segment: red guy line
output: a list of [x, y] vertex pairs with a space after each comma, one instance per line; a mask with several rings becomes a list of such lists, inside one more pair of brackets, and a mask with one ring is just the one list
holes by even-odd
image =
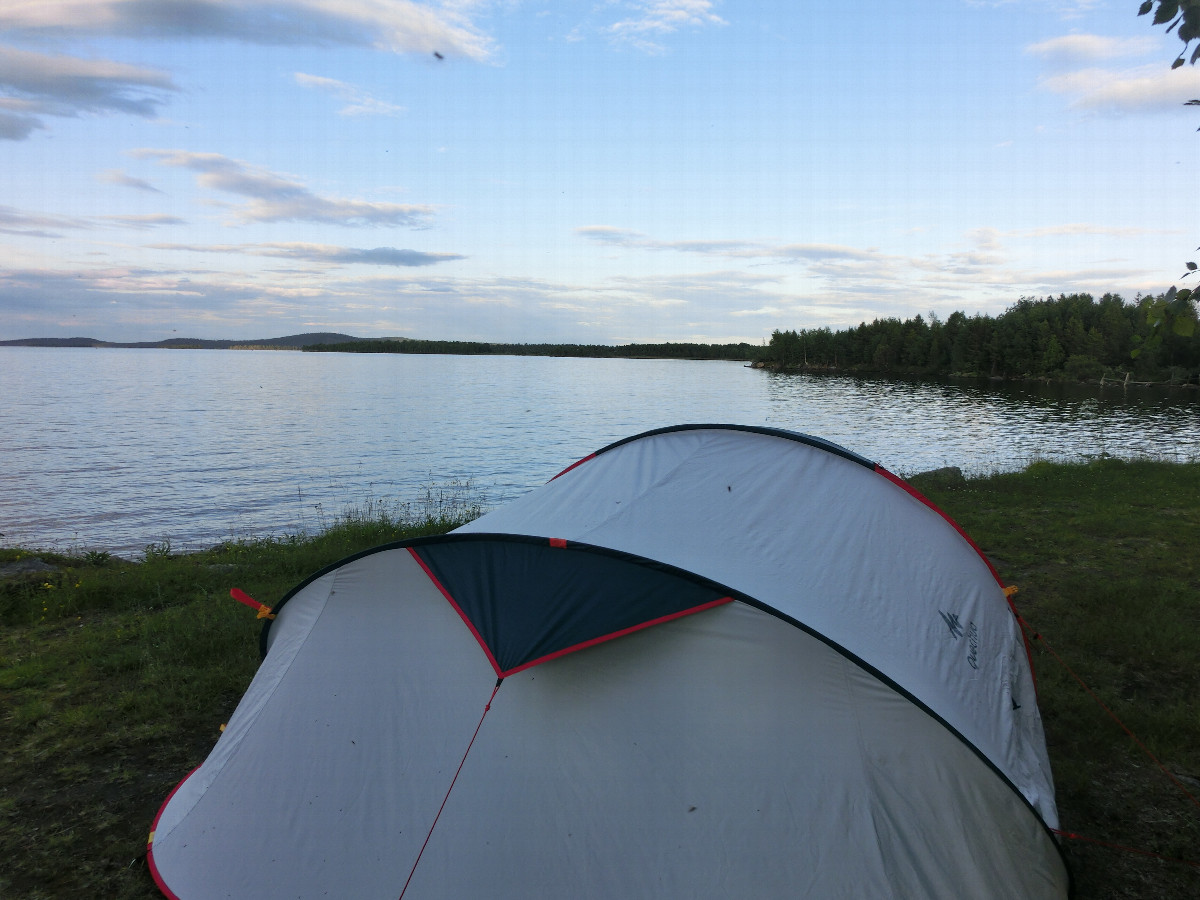
[[[1085, 691], [1120, 727], [1146, 754], [1156, 765], [1182, 792], [1194, 805], [1200, 807], [1200, 802], [1165, 766], [1149, 748], [1092, 690], [1083, 680], [1048, 643], [1040, 633], [1034, 632], [1032, 637], [1042, 644]], [[1027, 624], [1021, 619], [1022, 624]]]
[[1171, 857], [1129, 846], [1101, 840], [1051, 827], [1053, 833], [1067, 839], [1078, 840], [1104, 847], [1158, 859], [1163, 861], [1185, 865], [1195, 868], [1200, 868], [1200, 863], [1184, 859]]
[[414, 862], [404, 886], [399, 896], [399, 900], [401, 900], [407, 890], [422, 855], [432, 835], [434, 829], [446, 804], [476, 738], [482, 726], [483, 722], [504, 679], [498, 678], [491, 695], [485, 706], [478, 724], [469, 742], [458, 767], [452, 779], [437, 813], [434, 818], [423, 844]]

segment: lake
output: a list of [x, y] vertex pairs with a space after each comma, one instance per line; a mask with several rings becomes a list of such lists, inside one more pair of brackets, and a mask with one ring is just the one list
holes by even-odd
[[1081, 459], [1104, 455], [1200, 460], [1200, 399], [1195, 392], [1141, 388], [914, 382], [768, 373], [735, 362], [127, 349], [0, 348], [0, 545], [109, 551], [132, 556], [152, 542], [170, 541], [175, 549], [201, 548], [229, 538], [316, 530], [352, 505], [414, 501], [426, 492], [498, 504], [542, 483], [579, 458], [615, 440], [650, 429], [684, 423], [732, 423], [786, 428], [831, 440], [902, 475], [952, 465], [972, 474], [1020, 469], [1035, 459]]

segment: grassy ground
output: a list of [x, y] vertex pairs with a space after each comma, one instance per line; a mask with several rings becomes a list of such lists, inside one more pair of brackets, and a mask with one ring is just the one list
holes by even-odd
[[[1103, 460], [1081, 465], [1034, 464], [1024, 472], [976, 480], [916, 476], [912, 482], [958, 522], [975, 539], [1008, 583], [1020, 588], [1013, 601], [1038, 638], [1031, 640], [1040, 698], [1063, 829], [1095, 839], [1200, 863], [1200, 810], [1096, 702], [1100, 700], [1135, 733], [1192, 796], [1200, 799], [1200, 465]], [[1070, 839], [1066, 846], [1080, 900], [1106, 898], [1192, 898], [1200, 895], [1200, 869]], [[1095, 700], [1069, 672], [1068, 667], [1093, 691]]]
[[[378, 507], [342, 519], [318, 537], [231, 543], [205, 553], [173, 556], [168, 547], [152, 546], [138, 565], [96, 553], [68, 556], [0, 549], [0, 566], [39, 557], [55, 569], [0, 578], [0, 896], [8, 900], [71, 897], [158, 898], [142, 859], [147, 832], [161, 802], [180, 778], [204, 759], [258, 664], [256, 619], [251, 611], [227, 598], [232, 586], [270, 604], [310, 573], [355, 551], [393, 539], [444, 530], [456, 523], [456, 513], [397, 517]], [[1200, 810], [1163, 774], [1046, 650], [1047, 642], [1148, 745], [1192, 795], [1200, 797], [1200, 466], [1106, 460], [1076, 467], [1038, 463], [1024, 473], [967, 481], [949, 475], [917, 477], [913, 482], [961, 524], [993, 559], [1007, 583], [1018, 585], [1017, 608], [1045, 640], [1033, 641], [1040, 696], [1065, 830], [1174, 857], [1200, 860]], [[1190, 898], [1200, 895], [1200, 870], [1073, 840], [1067, 844], [1080, 900], [1107, 898]]]

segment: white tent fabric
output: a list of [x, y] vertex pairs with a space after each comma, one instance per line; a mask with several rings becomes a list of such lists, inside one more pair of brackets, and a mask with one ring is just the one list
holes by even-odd
[[712, 427], [665, 430], [621, 443], [574, 466], [548, 484], [466, 525], [461, 531], [546, 534], [635, 553], [683, 568], [740, 590], [804, 624], [884, 674], [940, 715], [1014, 782], [1051, 828], [1058, 827], [1052, 781], [1030, 667], [1017, 621], [990, 566], [950, 521], [863, 461], [779, 433]]
[[[946, 521], [874, 471], [825, 450], [774, 435], [703, 428], [644, 438], [603, 452], [505, 510], [491, 514], [491, 533], [544, 516], [532, 533], [568, 543], [464, 533], [381, 548], [320, 572], [279, 604], [262, 665], [211, 755], [164, 803], [150, 840], [150, 864], [165, 895], [188, 900], [217, 897], [489, 898], [1065, 897], [1068, 877], [1042, 810], [1054, 808], [1038, 728], [1018, 726], [1023, 715], [1038, 719], [1031, 692], [1008, 720], [1020, 735], [1003, 740], [1001, 723], [970, 727], [969, 714], [1000, 715], [981, 678], [1006, 699], [1014, 695], [990, 669], [1006, 670], [1018, 696], [1028, 669], [1018, 637], [982, 612], [989, 603], [1008, 613], [999, 585], [975, 551]], [[845, 632], [909, 624], [894, 636], [918, 656], [939, 639], [965, 647], [939, 616], [943, 636], [923, 622], [939, 599], [916, 590], [916, 563], [900, 574], [819, 576], [809, 568], [842, 564], [886, 568], [911, 555], [955, 574], [935, 577], [925, 591], [956, 590], [939, 608], [978, 628], [977, 674], [915, 700], [900, 653], [869, 661], [873, 638], [849, 649], [798, 614], [818, 605], [817, 589], [853, 617], [893, 600], [916, 604], [909, 614], [880, 614]], [[635, 530], [671, 522], [631, 508], [673, 499], [675, 534], [643, 532], [636, 558], [572, 543], [583, 529], [613, 543], [612, 507], [623, 506]], [[534, 642], [524, 657], [504, 656], [504, 622], [536, 607], [542, 590], [555, 614], [526, 617], [535, 630], [547, 618], [568, 621], [558, 646]], [[788, 579], [758, 572], [752, 586], [779, 593], [768, 601], [739, 581], [707, 575], [716, 584], [660, 565], [672, 546], [717, 569], [721, 558], [759, 548], [750, 564], [724, 564], [723, 572], [746, 581], [758, 566], [784, 566]], [[681, 503], [688, 490], [720, 489], [728, 502], [757, 480], [779, 503]], [[1038, 770], [1030, 788], [1010, 774], [975, 738], [992, 738]], [[831, 492], [779, 484], [816, 476], [843, 480], [842, 502], [816, 507], [791, 505], [806, 495], [828, 501]], [[725, 519], [752, 513], [768, 515], [799, 544], [791, 547], [757, 519], [740, 522], [758, 540], [740, 539]], [[881, 504], [866, 539], [838, 521], [860, 503]], [[792, 518], [823, 522], [844, 541], [875, 552], [849, 555], [820, 530], [790, 532]], [[659, 585], [640, 599], [647, 620], [632, 628], [605, 616], [625, 614], [642, 581]], [[718, 478], [711, 452], [721, 443], [737, 449]], [[929, 648], [935, 669], [954, 673], [962, 661]], [[564, 515], [534, 501], [554, 493], [575, 507]], [[897, 504], [856, 480], [860, 472], [904, 500]], [[601, 620], [593, 639], [567, 614]], [[842, 595], [852, 589], [878, 591], [869, 603]], [[787, 582], [799, 600], [780, 610]], [[674, 596], [690, 598], [661, 614]]]

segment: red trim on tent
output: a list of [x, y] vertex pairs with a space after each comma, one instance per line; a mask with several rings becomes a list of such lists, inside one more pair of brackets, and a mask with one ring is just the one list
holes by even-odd
[[[900, 487], [916, 499], [937, 513], [961, 535], [977, 553], [984, 562], [1001, 588], [1005, 586], [997, 571], [991, 562], [969, 535], [957, 523], [935, 504], [905, 481], [877, 464], [875, 468], [876, 473], [881, 475]], [[1009, 600], [1010, 608], [1012, 605], [1011, 600]]]
[[502, 677], [503, 673], [486, 642], [470, 619], [465, 613], [417, 552], [415, 547], [410, 546], [406, 549], [450, 604], [470, 630], [477, 642], [483, 650], [491, 666], [498, 676]]
[[592, 453], [567, 467], [549, 480], [552, 481], [560, 477], [580, 465], [592, 459], [598, 454]]
[[[875, 472], [892, 482], [939, 515], [958, 532], [975, 551], [987, 566], [997, 583], [1002, 589], [1006, 587], [998, 572], [988, 557], [967, 533], [952, 518], [926, 497], [904, 480], [876, 463]], [[1033, 676], [1036, 690], [1036, 678], [1032, 657], [1032, 649], [1024, 628], [1020, 628], [1030, 671]], [[1005, 599], [1015, 617], [1020, 621], [1020, 616], [1010, 595], [1006, 594]]]
[[167, 806], [175, 795], [182, 787], [199, 769], [198, 765], [179, 782], [162, 803], [153, 821], [149, 838], [147, 842], [147, 850], [146, 854], [147, 862], [152, 878], [159, 890], [170, 900], [182, 900], [166, 884], [159, 871], [153, 857], [153, 844], [160, 820]]
[[499, 673], [503, 678], [550, 660], [636, 632], [660, 624], [707, 610], [733, 601], [733, 597], [724, 597], [698, 606], [654, 619], [556, 651], [528, 662], [509, 670]]
[[567, 544], [567, 540], [562, 538], [550, 538], [549, 541], [550, 546], [556, 548], [566, 548]]

